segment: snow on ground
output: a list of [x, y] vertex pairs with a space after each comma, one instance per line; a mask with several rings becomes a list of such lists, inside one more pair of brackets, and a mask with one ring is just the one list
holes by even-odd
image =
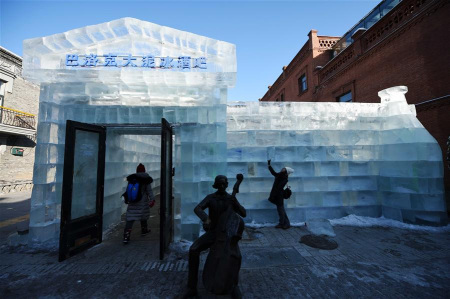
[[422, 231], [435, 232], [450, 232], [450, 225], [438, 227], [425, 226], [419, 225], [409, 224], [390, 219], [384, 218], [385, 217], [376, 218], [361, 216], [357, 216], [352, 214], [342, 218], [336, 219], [331, 219], [330, 222], [333, 226], [340, 225], [348, 226], [369, 227], [373, 227], [377, 226], [382, 227], [392, 227], [396, 228]]
[[[345, 226], [370, 227], [387, 227], [432, 232], [450, 232], [450, 224], [446, 226], [436, 227], [417, 225], [409, 224], [390, 219], [384, 218], [385, 217], [376, 218], [353, 215], [353, 214], [342, 218], [329, 220], [332, 226], [342, 225]], [[192, 244], [192, 242], [185, 240], [181, 240], [178, 242], [171, 243], [170, 248], [173, 253], [183, 253], [188, 252], [189, 248]], [[257, 223], [253, 221], [244, 225], [247, 227], [254, 228], [273, 227], [277, 225], [277, 223]], [[305, 222], [295, 222], [290, 224], [295, 227], [305, 226]]]
[[[370, 227], [380, 226], [383, 227], [391, 227], [403, 229], [417, 230], [421, 231], [438, 232], [450, 232], [450, 224], [446, 226], [436, 227], [419, 225], [409, 224], [390, 219], [384, 218], [385, 217], [375, 218], [362, 216], [352, 215], [337, 219], [329, 219], [330, 223], [334, 226], [339, 225], [347, 226]], [[253, 221], [249, 223], [245, 223], [246, 227], [254, 228], [273, 227], [277, 225], [277, 223], [257, 223]], [[290, 225], [296, 227], [305, 226], [305, 222], [294, 222]]]
[[[273, 227], [275, 226], [279, 223], [257, 223], [253, 221], [249, 223], [245, 223], [246, 228], [247, 227], [254, 228]], [[304, 226], [305, 224], [305, 222], [291, 222], [291, 226], [297, 227], [300, 226]]]
[[170, 243], [169, 247], [170, 251], [169, 260], [177, 259], [179, 256], [189, 251], [189, 249], [193, 242], [186, 240], [182, 239], [179, 241]]

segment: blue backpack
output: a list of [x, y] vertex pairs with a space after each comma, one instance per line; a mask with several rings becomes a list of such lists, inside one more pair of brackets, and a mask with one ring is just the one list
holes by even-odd
[[126, 191], [124, 194], [125, 199], [126, 203], [133, 203], [137, 202], [141, 200], [141, 187], [140, 183], [136, 180], [132, 180], [128, 183]]

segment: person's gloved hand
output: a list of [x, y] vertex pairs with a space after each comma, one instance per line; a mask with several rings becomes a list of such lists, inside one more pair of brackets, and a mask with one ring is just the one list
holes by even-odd
[[155, 204], [155, 200], [151, 200], [149, 203], [150, 208], [154, 206]]
[[266, 162], [268, 162], [268, 166], [270, 166], [271, 162], [271, 159], [270, 159]]

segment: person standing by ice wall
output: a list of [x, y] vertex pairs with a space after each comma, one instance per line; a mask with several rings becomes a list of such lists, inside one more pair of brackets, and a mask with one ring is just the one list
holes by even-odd
[[270, 195], [268, 200], [277, 206], [277, 210], [279, 217], [279, 224], [274, 227], [286, 229], [290, 228], [290, 222], [287, 216], [284, 206], [284, 201], [283, 192], [284, 188], [288, 181], [288, 176], [294, 172], [293, 168], [287, 167], [282, 168], [280, 172], [278, 173], [274, 171], [270, 164], [272, 160], [268, 160], [268, 168], [271, 173], [275, 178]]
[[[130, 237], [134, 221], [140, 221], [141, 225], [141, 235], [144, 236], [150, 232], [148, 228], [147, 221], [150, 215], [150, 208], [154, 206], [155, 200], [151, 186], [153, 179], [145, 171], [145, 167], [143, 164], [139, 164], [136, 169], [136, 173], [132, 174], [127, 177], [128, 185], [127, 190], [123, 195], [125, 199], [125, 203], [128, 204], [126, 215], [126, 225], [124, 231], [123, 243], [126, 244], [130, 241]], [[139, 197], [133, 201], [130, 197], [128, 190], [130, 184], [138, 186]]]

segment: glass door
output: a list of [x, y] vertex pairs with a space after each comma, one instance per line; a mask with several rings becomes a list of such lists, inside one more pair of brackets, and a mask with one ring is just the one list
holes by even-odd
[[64, 166], [61, 208], [61, 221], [59, 255], [59, 261], [62, 261], [102, 241], [102, 225], [103, 203], [105, 159], [105, 144], [106, 132], [105, 127], [77, 122], [68, 120], [66, 124], [66, 132]]

